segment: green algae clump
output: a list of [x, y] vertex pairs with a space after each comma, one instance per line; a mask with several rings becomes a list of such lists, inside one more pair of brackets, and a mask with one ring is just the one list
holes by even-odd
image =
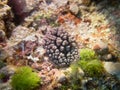
[[97, 57], [94, 51], [94, 50], [87, 48], [83, 49], [81, 49], [80, 52], [80, 59], [83, 60], [87, 60], [85, 61], [96, 59]]
[[105, 71], [102, 63], [98, 58], [95, 52], [94, 51], [94, 50], [88, 48], [82, 49], [81, 48], [80, 55], [80, 60], [79, 60], [74, 64], [76, 65], [71, 65], [72, 67], [71, 66], [73, 74], [75, 72], [76, 72], [77, 69], [80, 68], [84, 71], [85, 75], [85, 76], [94, 77], [99, 77], [103, 75], [104, 71]]
[[84, 71], [87, 73], [85, 74], [91, 77], [99, 77], [103, 75], [104, 71], [103, 65], [102, 65], [101, 61], [100, 61], [96, 59], [97, 60], [93, 60], [89, 62], [88, 61], [84, 67], [84, 65], [82, 66]]
[[12, 79], [11, 84], [13, 88], [13, 90], [31, 90], [38, 86], [39, 86], [39, 85], [41, 81], [40, 77], [36, 74], [38, 73], [32, 72], [32, 69], [29, 67], [26, 66], [22, 67], [18, 68], [18, 69], [14, 75], [13, 75]]
[[86, 49], [81, 49], [80, 56], [81, 57], [79, 61], [77, 62], [78, 66], [80, 66], [83, 70], [85, 72], [86, 76], [95, 77], [101, 77], [99, 76], [103, 75], [104, 71], [104, 68], [102, 62], [98, 59], [96, 54], [95, 54], [94, 50], [85, 48]]

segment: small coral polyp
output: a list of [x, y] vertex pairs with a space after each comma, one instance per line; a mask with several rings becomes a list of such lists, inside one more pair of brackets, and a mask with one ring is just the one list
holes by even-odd
[[72, 61], [73, 63], [73, 61], [78, 59], [79, 58], [78, 51], [77, 43], [76, 43], [75, 39], [64, 30], [60, 28], [56, 28], [51, 30], [50, 30], [46, 32], [44, 39], [44, 49], [46, 49], [46, 54], [52, 62], [56, 65], [60, 67], [64, 67], [69, 66]]

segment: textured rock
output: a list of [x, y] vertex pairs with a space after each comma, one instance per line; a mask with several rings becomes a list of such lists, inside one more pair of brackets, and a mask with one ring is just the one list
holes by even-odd
[[0, 69], [6, 65], [3, 61], [0, 61]]
[[21, 42], [14, 46], [14, 49], [19, 57], [22, 57], [32, 54], [30, 53], [34, 53], [33, 52], [38, 45], [39, 44], [35, 41], [21, 41]]
[[6, 42], [6, 36], [4, 31], [2, 30], [0, 30], [0, 46], [1, 44]]
[[109, 61], [113, 59], [113, 55], [111, 54], [107, 54], [103, 55], [98, 55], [101, 57], [98, 57], [102, 60], [104, 60]]
[[5, 30], [5, 24], [3, 20], [0, 20], [0, 30], [6, 31]]
[[0, 50], [0, 60], [3, 60], [1, 61], [5, 60], [8, 56], [7, 52], [3, 49], [1, 47]]
[[6, 36], [10, 36], [8, 35], [10, 34], [12, 30], [10, 29], [14, 29], [11, 27], [14, 26], [13, 23], [13, 17], [14, 17], [11, 11], [11, 9], [7, 4], [8, 0], [0, 0], [0, 30], [3, 30], [6, 34]]
[[90, 4], [91, 0], [70, 0], [68, 1], [74, 2], [78, 4], [81, 4], [86, 5]]
[[10, 8], [11, 6], [13, 11], [15, 15], [15, 16], [18, 20], [18, 22], [24, 21], [22, 20], [27, 16], [28, 12], [25, 11], [26, 5], [26, 1], [24, 0], [9, 0], [8, 5], [10, 5]]
[[30, 34], [33, 30], [31, 30], [27, 28], [20, 25], [21, 26], [17, 26], [13, 31], [11, 35], [10, 40], [14, 42], [14, 43], [12, 44], [17, 44], [15, 42], [20, 42], [21, 41]]
[[0, 75], [4, 76], [1, 78], [2, 83], [3, 82], [8, 82], [6, 81], [10, 80], [10, 78], [15, 72], [15, 67], [9, 65], [7, 66], [6, 66], [0, 69]]
[[2, 1], [2, 0], [0, 2], [0, 7], [1, 5], [0, 10], [0, 20], [2, 16], [3, 17], [6, 17], [7, 16], [9, 11], [11, 10], [9, 6], [7, 4], [7, 0]]
[[34, 9], [35, 8], [37, 3], [38, 3], [38, 0], [33, 1], [35, 0], [9, 0], [8, 3], [8, 4], [12, 9], [13, 12], [15, 16], [16, 22], [20, 23], [20, 22], [24, 21], [25, 17], [27, 17], [29, 15], [30, 11]]
[[101, 41], [97, 42], [93, 47], [93, 48], [97, 54], [104, 55], [102, 54], [107, 54], [109, 49], [107, 44]]
[[10, 82], [11, 81], [5, 83], [1, 83], [0, 86], [0, 90], [12, 90], [12, 88]]
[[71, 12], [76, 15], [77, 13], [78, 15], [79, 9], [79, 8], [77, 4], [71, 4], [69, 9], [70, 9]]
[[111, 90], [109, 89], [114, 90], [119, 90], [120, 86], [120, 83], [118, 79], [112, 76], [107, 75], [107, 76], [102, 77], [98, 79], [94, 78], [94, 79], [92, 78], [88, 78], [85, 83], [83, 87], [85, 88], [83, 89], [90, 90], [94, 90], [92, 89], [99, 90], [97, 89], [104, 90]]
[[68, 0], [53, 0], [53, 3], [57, 5], [58, 7], [65, 6], [67, 4]]
[[104, 62], [104, 67], [107, 72], [113, 75], [116, 75], [120, 80], [120, 63], [118, 62]]
[[10, 76], [14, 74], [15, 72], [15, 67], [9, 65], [4, 67], [0, 70], [0, 73], [5, 75], [6, 76]]
[[59, 83], [64, 84], [67, 82], [67, 78], [65, 77], [61, 77], [58, 81]]
[[67, 80], [66, 76], [62, 73], [61, 72], [59, 76], [58, 74], [58, 83], [64, 84], [67, 83], [68, 80]]

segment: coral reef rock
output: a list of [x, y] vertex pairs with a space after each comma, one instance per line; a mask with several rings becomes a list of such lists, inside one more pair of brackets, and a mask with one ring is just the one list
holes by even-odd
[[9, 0], [8, 3], [9, 6], [11, 7], [16, 19], [16, 23], [17, 21], [18, 23], [23, 21], [25, 18], [26, 17], [28, 16], [31, 10], [33, 10], [38, 2], [38, 0], [33, 1], [35, 0]]
[[0, 48], [0, 60], [3, 61], [8, 57], [8, 55], [6, 51], [4, 49]]
[[78, 8], [77, 4], [71, 4], [70, 7], [70, 11], [74, 14], [78, 14], [79, 10], [79, 6]]
[[108, 53], [108, 51], [109, 49], [107, 44], [101, 41], [99, 41], [96, 45], [95, 44], [93, 48], [97, 54], [103, 55], [107, 53]]
[[3, 46], [5, 45], [6, 40], [6, 36], [4, 31], [2, 30], [0, 30], [0, 45]]
[[107, 72], [118, 77], [120, 80], [120, 63], [118, 62], [104, 62], [104, 67]]

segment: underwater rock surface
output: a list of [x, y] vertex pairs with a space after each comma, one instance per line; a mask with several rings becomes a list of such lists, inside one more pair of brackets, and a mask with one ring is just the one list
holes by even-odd
[[120, 79], [120, 63], [118, 62], [104, 62], [104, 67], [108, 73], [109, 73], [116, 76]]
[[[10, 71], [8, 65], [15, 66], [18, 68], [24, 66], [29, 66], [38, 74], [42, 81], [42, 82], [36, 90], [119, 90], [120, 86], [120, 80], [118, 79], [120, 76], [119, 64], [120, 58], [120, 29], [119, 31], [120, 25], [120, 9], [119, 0], [106, 0], [108, 1], [102, 0], [0, 0], [0, 90], [13, 90], [15, 87], [9, 87], [11, 79], [9, 76], [14, 75], [15, 71]], [[79, 53], [79, 50], [81, 53], [81, 49], [86, 49], [84, 48], [94, 49], [97, 55], [87, 52], [83, 54]], [[75, 64], [78, 56], [80, 56], [80, 60], [82, 64], [79, 63]], [[102, 69], [99, 74], [100, 66], [105, 65]], [[97, 58], [86, 58], [91, 55]], [[65, 68], [60, 68], [56, 66], [64, 67]], [[1, 73], [5, 74], [5, 78], [2, 74]], [[82, 67], [84, 63], [84, 69]], [[22, 74], [20, 77], [24, 77]], [[82, 60], [87, 60], [85, 62]], [[95, 77], [98, 75], [100, 77]], [[3, 82], [4, 79], [6, 83]], [[79, 67], [76, 66], [79, 64]], [[93, 74], [92, 76], [89, 74]], [[62, 29], [59, 28], [62, 27]]]
[[15, 16], [15, 21], [18, 23], [20, 23], [24, 21], [25, 17], [27, 17], [29, 15], [31, 10], [33, 10], [36, 5], [37, 2], [38, 4], [38, 0], [35, 1], [33, 0], [28, 1], [30, 0], [8, 0], [8, 4], [12, 9], [13, 12]]

